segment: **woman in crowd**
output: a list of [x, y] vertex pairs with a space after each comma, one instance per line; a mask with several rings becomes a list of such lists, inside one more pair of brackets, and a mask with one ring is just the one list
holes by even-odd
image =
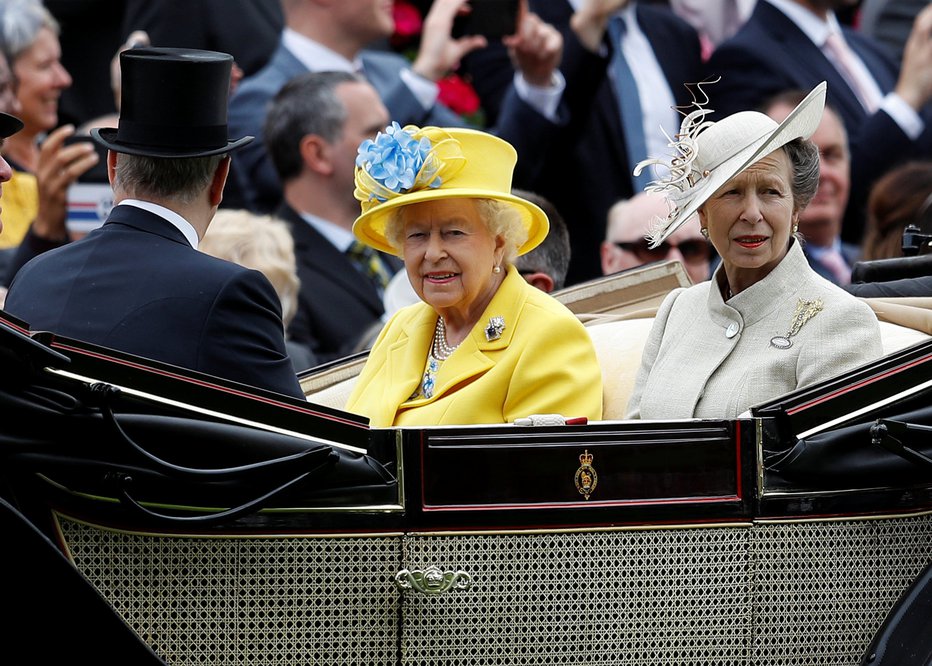
[[[4, 210], [5, 230], [0, 237], [0, 248], [16, 247], [21, 243], [32, 225], [35, 234], [53, 246], [68, 240], [65, 222], [67, 186], [99, 161], [90, 142], [65, 146], [65, 139], [74, 134], [74, 127], [66, 126], [50, 131], [58, 125], [58, 104], [62, 91], [71, 85], [72, 79], [60, 62], [59, 25], [39, 0], [0, 0], [0, 47], [17, 84], [15, 114], [24, 121], [24, 129], [5, 143], [3, 153], [13, 170], [13, 178], [4, 190]], [[40, 147], [38, 137], [52, 131]]]
[[715, 123], [702, 122], [707, 110], [700, 108], [685, 118], [676, 144], [681, 158], [672, 162], [670, 175], [649, 188], [666, 194], [671, 206], [670, 215], [659, 225], [651, 241], [658, 244], [697, 211], [703, 230], [723, 260], [710, 281], [671, 292], [660, 307], [648, 339], [629, 406], [629, 418], [734, 418], [755, 404], [844, 372], [882, 354], [879, 326], [869, 307], [817, 275], [808, 265], [795, 234], [798, 217], [818, 188], [819, 152], [808, 139], [818, 125], [824, 105], [825, 84], [821, 84], [780, 124], [757, 112], [740, 112]]
[[535, 248], [548, 233], [548, 218], [537, 206], [510, 193], [516, 153], [510, 144], [483, 132], [460, 129], [399, 127], [396, 123], [360, 147], [356, 173], [356, 196], [363, 211], [353, 226], [356, 237], [371, 247], [400, 256], [420, 302], [394, 314], [378, 338], [346, 408], [369, 417], [372, 426], [502, 423], [535, 414], [551, 413], [601, 419], [602, 377], [590, 338], [576, 318], [558, 302], [528, 284], [513, 266], [514, 258]]
[[878, 181], [872, 189], [868, 201], [868, 222], [862, 249], [862, 260], [871, 260], [902, 257], [903, 232], [908, 224], [914, 224], [925, 233], [932, 233], [932, 162], [911, 162], [891, 171]]

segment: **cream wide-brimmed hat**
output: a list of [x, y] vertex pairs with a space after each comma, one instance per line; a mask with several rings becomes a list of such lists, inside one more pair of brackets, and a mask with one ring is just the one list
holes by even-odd
[[716, 122], [702, 120], [712, 110], [701, 107], [685, 116], [675, 142], [670, 143], [677, 153], [671, 160], [652, 159], [639, 163], [635, 170], [635, 176], [648, 166], [656, 164], [669, 170], [669, 176], [649, 183], [645, 190], [664, 194], [670, 207], [669, 215], [655, 224], [650, 234], [651, 247], [656, 247], [691, 217], [724, 184], [750, 166], [786, 144], [798, 138], [808, 139], [815, 131], [821, 119], [826, 97], [826, 83], [822, 82], [814, 88], [798, 106], [779, 124], [765, 114], [752, 111], [739, 112]]
[[528, 238], [518, 249], [518, 255], [528, 252], [542, 242], [549, 230], [549, 222], [545, 213], [533, 203], [511, 194], [511, 184], [517, 153], [509, 143], [485, 132], [467, 129], [407, 126], [403, 128], [394, 122], [384, 132], [380, 132], [374, 141], [366, 140], [359, 146], [356, 164], [354, 196], [361, 202], [361, 213], [354, 223], [353, 232], [360, 241], [380, 251], [397, 255], [398, 249], [391, 246], [386, 236], [386, 227], [393, 211], [407, 205], [431, 200], [461, 198], [492, 199], [512, 206], [519, 214]]

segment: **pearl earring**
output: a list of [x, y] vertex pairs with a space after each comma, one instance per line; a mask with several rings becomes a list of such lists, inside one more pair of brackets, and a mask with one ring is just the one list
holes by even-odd
[[501, 271], [501, 267], [497, 265], [493, 267], [492, 272], [496, 274], [500, 273]]

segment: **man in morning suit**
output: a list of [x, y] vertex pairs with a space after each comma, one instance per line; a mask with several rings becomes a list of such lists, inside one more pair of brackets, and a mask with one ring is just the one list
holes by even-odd
[[759, 0], [751, 17], [738, 33], [717, 48], [707, 64], [707, 77], [722, 77], [719, 83], [707, 89], [718, 118], [740, 111], [755, 109], [771, 97], [787, 89], [809, 90], [822, 81], [828, 83], [827, 100], [838, 112], [847, 130], [851, 154], [852, 186], [842, 234], [847, 241], [859, 244], [863, 230], [865, 201], [873, 183], [890, 168], [910, 158], [932, 157], [932, 109], [927, 105], [932, 95], [932, 4], [917, 17], [900, 69], [882, 46], [855, 31], [840, 26], [832, 9], [852, 4], [844, 0]]
[[[390, 37], [394, 30], [391, 4], [381, 0], [282, 0], [286, 24], [280, 44], [267, 65], [259, 73], [242, 81], [230, 103], [230, 131], [257, 136], [258, 140], [236, 155], [233, 168], [248, 207], [266, 213], [278, 206], [283, 192], [262, 142], [262, 127], [270, 99], [293, 77], [309, 71], [359, 72], [378, 92], [392, 119], [403, 125], [463, 126], [464, 120], [437, 101], [439, 89], [436, 82], [454, 68], [464, 54], [486, 45], [484, 37], [466, 36], [455, 40], [450, 36], [454, 17], [467, 0], [435, 0], [424, 24], [420, 50], [413, 64], [397, 54], [365, 48], [373, 42]], [[495, 132], [513, 145], [519, 154], [519, 171], [535, 169], [541, 140], [560, 118], [559, 106], [563, 83], [557, 71], [563, 44], [556, 30], [532, 15], [525, 15], [512, 50], [522, 75], [515, 78]]]
[[43, 254], [23, 266], [10, 287], [6, 307], [10, 313], [25, 320], [33, 330], [44, 330], [256, 387], [304, 399], [285, 349], [280, 301], [264, 275], [196, 251], [221, 199], [230, 161], [228, 153], [248, 143], [253, 137], [227, 140], [226, 107], [233, 57], [215, 52], [180, 49], [138, 48], [122, 52], [122, 105], [118, 129], [93, 129], [93, 138], [108, 148], [108, 172], [116, 204], [104, 225], [81, 240]]
[[289, 224], [294, 241], [300, 287], [296, 314], [289, 327], [291, 340], [308, 346], [321, 363], [351, 353], [359, 339], [383, 314], [382, 296], [389, 277], [402, 265], [396, 258], [382, 255], [356, 242], [351, 230], [360, 208], [354, 196], [354, 172], [358, 146], [388, 124], [388, 113], [374, 88], [361, 77], [345, 72], [303, 73], [284, 86], [274, 99], [266, 119], [265, 134], [268, 150], [284, 188], [284, 202], [276, 214]]

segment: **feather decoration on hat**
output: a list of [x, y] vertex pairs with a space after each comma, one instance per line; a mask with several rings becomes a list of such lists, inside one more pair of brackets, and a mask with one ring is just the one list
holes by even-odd
[[[644, 190], [665, 195], [670, 210], [666, 218], [655, 218], [647, 235], [652, 247], [658, 246], [669, 233], [669, 227], [677, 217], [685, 202], [690, 201], [695, 188], [706, 174], [701, 174], [694, 165], [699, 155], [697, 141], [699, 134], [715, 123], [705, 118], [715, 110], [704, 107], [710, 100], [702, 86], [717, 83], [719, 79], [711, 81], [696, 83], [695, 87], [704, 99], [700, 101], [695, 91], [687, 85], [693, 100], [685, 109], [677, 107], [677, 111], [684, 114], [679, 132], [672, 138], [664, 132], [668, 142], [674, 153], [671, 159], [652, 158], [639, 162], [634, 169], [634, 176], [638, 175], [646, 168], [653, 166], [662, 167], [668, 174], [650, 182]], [[693, 112], [686, 111], [695, 106]]]

